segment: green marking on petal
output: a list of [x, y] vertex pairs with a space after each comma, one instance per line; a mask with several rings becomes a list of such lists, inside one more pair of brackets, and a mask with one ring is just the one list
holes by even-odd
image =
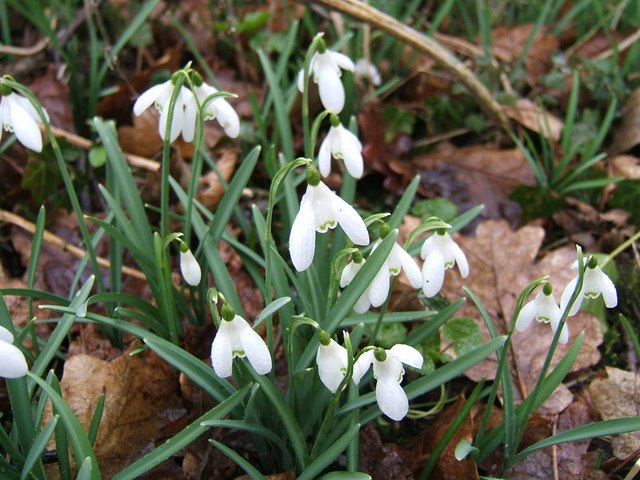
[[600, 294], [600, 292], [596, 291], [594, 292], [585, 292], [584, 295], [587, 298], [593, 299], [597, 298]]
[[448, 261], [450, 262], [446, 262], [444, 266], [445, 266], [445, 269], [449, 269], [454, 267], [455, 263], [455, 261]]
[[550, 317], [544, 316], [537, 316], [536, 319], [538, 322], [545, 323], [549, 323], [550, 321]]
[[337, 222], [333, 220], [328, 220], [320, 225], [319, 228], [322, 232], [324, 232], [331, 228], [335, 228], [336, 224], [337, 226]]
[[244, 351], [245, 350], [234, 350], [233, 349], [232, 354], [234, 357], [236, 356], [243, 357], [246, 355]]

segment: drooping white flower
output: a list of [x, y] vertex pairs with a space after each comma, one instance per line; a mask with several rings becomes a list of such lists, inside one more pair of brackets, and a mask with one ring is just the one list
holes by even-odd
[[319, 148], [318, 159], [319, 171], [324, 178], [330, 174], [331, 157], [343, 160], [346, 168], [351, 176], [358, 179], [362, 177], [364, 165], [362, 154], [362, 145], [358, 138], [350, 131], [342, 126], [336, 116], [332, 114], [331, 121], [332, 125], [326, 137]]
[[[607, 308], [614, 308], [617, 304], [617, 294], [615, 286], [611, 280], [601, 269], [597, 263], [597, 258], [593, 256], [589, 258], [584, 274], [582, 287], [576, 300], [567, 315], [572, 316], [578, 312], [583, 302], [584, 298], [594, 299], [602, 294], [605, 304]], [[567, 284], [562, 294], [560, 305], [561, 310], [564, 311], [569, 302], [578, 281], [578, 275]], [[578, 268], [577, 260], [572, 266], [573, 270]]]
[[[173, 143], [182, 132], [183, 139], [188, 142], [193, 141], [195, 134], [195, 128], [198, 109], [193, 93], [186, 86], [181, 86], [178, 94], [173, 112], [173, 116], [170, 129], [170, 136], [169, 141]], [[171, 79], [163, 83], [153, 86], [144, 92], [136, 101], [133, 108], [135, 115], [139, 116], [153, 104], [160, 113], [160, 117], [158, 129], [160, 136], [164, 140], [165, 132], [168, 119], [169, 108], [170, 102], [175, 86]]]
[[[21, 95], [13, 92], [7, 86], [1, 85], [4, 92], [0, 92], [0, 139], [2, 136], [2, 130], [15, 133], [17, 139], [26, 147], [34, 151], [38, 152], [42, 151], [42, 137], [38, 124], [41, 120], [36, 110], [28, 99]], [[45, 110], [45, 117], [48, 121], [48, 115]]]
[[[222, 97], [217, 97], [207, 103], [204, 110], [204, 120], [210, 120], [215, 118], [228, 136], [235, 139], [239, 135], [240, 127], [240, 123], [239, 116], [230, 104]], [[216, 88], [203, 82], [199, 86], [195, 86], [195, 93], [200, 103], [204, 102], [206, 98], [218, 92]], [[200, 80], [199, 75], [195, 78]]]
[[14, 338], [10, 331], [0, 325], [0, 377], [11, 379], [19, 378], [25, 376], [28, 371], [28, 366], [24, 355], [20, 349], [13, 344]]
[[328, 332], [320, 331], [320, 345], [317, 352], [316, 358], [316, 362], [318, 366], [318, 374], [323, 384], [333, 393], [335, 393], [343, 380], [346, 374], [348, 366], [348, 357], [347, 350], [329, 337]]
[[182, 242], [180, 252], [180, 268], [183, 277], [187, 283], [193, 286], [199, 285], [201, 278], [201, 269], [198, 262], [186, 243]]
[[[407, 276], [413, 288], [419, 289], [422, 284], [422, 275], [419, 266], [404, 248], [396, 242], [393, 246], [387, 259], [387, 265], [389, 273], [394, 276], [400, 275], [399, 274], [402, 269]], [[371, 250], [374, 251], [382, 240], [378, 240]]]
[[232, 372], [232, 362], [234, 357], [247, 357], [254, 370], [261, 375], [269, 373], [272, 368], [272, 359], [267, 346], [261, 336], [253, 330], [246, 320], [235, 314], [233, 309], [226, 303], [222, 310], [222, 319], [217, 333], [213, 341], [211, 351], [212, 366], [219, 377], [224, 378], [231, 376]]
[[313, 261], [315, 250], [315, 240], [316, 232], [323, 233], [339, 224], [354, 244], [366, 246], [369, 242], [369, 234], [363, 220], [354, 208], [327, 187], [324, 183], [319, 181], [319, 176], [316, 170], [314, 174], [308, 174], [309, 183], [306, 191], [301, 200], [300, 209], [294, 220], [290, 233], [289, 244], [290, 255], [294, 266], [298, 271], [303, 271], [309, 267]]
[[422, 269], [423, 285], [422, 285], [425, 296], [429, 298], [435, 296], [440, 290], [444, 281], [445, 270], [451, 268], [457, 263], [460, 273], [463, 278], [467, 277], [469, 273], [469, 267], [465, 254], [453, 240], [450, 235], [444, 232], [437, 232], [426, 239], [421, 249], [421, 256], [425, 261]]
[[378, 87], [381, 83], [381, 77], [379, 72], [376, 66], [372, 63], [368, 61], [364, 58], [359, 58], [355, 63], [354, 74], [359, 77], [368, 79], [371, 84]]
[[[370, 307], [378, 307], [382, 305], [387, 298], [390, 284], [389, 277], [389, 269], [387, 261], [385, 261], [374, 277], [370, 284], [363, 293], [353, 307], [356, 312], [362, 314], [368, 311]], [[361, 255], [356, 254], [354, 259], [348, 263], [342, 272], [340, 280], [340, 285], [342, 289], [348, 286], [356, 275], [364, 265], [365, 261]]]
[[[345, 92], [340, 78], [343, 70], [353, 71], [355, 67], [352, 60], [344, 54], [326, 49], [323, 44], [312, 57], [309, 69], [309, 75], [319, 87], [319, 93], [320, 99], [325, 109], [335, 114], [340, 113], [344, 107], [345, 99]], [[297, 85], [300, 92], [304, 92], [304, 70], [300, 70], [298, 77]]]
[[[553, 297], [551, 285], [547, 283], [542, 291], [531, 301], [526, 304], [521, 310], [516, 320], [516, 329], [521, 332], [527, 329], [534, 319], [542, 323], [549, 323], [554, 333], [558, 330], [562, 313]], [[567, 344], [569, 337], [569, 330], [566, 321], [559, 338], [559, 342], [563, 344]]]
[[374, 377], [377, 381], [376, 388], [376, 400], [382, 412], [393, 420], [398, 421], [403, 419], [408, 412], [408, 399], [400, 384], [404, 375], [403, 363], [418, 369], [422, 368], [423, 362], [423, 357], [415, 348], [404, 344], [398, 344], [387, 350], [379, 348], [365, 352], [359, 357], [354, 366], [353, 379], [357, 385], [373, 363]]

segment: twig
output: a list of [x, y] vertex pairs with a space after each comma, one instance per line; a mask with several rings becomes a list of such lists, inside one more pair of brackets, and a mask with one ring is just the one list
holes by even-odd
[[607, 58], [611, 56], [616, 52], [620, 53], [627, 49], [640, 39], [640, 28], [632, 34], [627, 37], [623, 40], [619, 42], [616, 48], [611, 48], [601, 53], [594, 57], [594, 60], [602, 60]]
[[[86, 254], [85, 250], [70, 244], [60, 237], [46, 230], [43, 233], [43, 240], [48, 243], [64, 251], [68, 252], [75, 257], [80, 259], [84, 258]], [[17, 215], [5, 210], [0, 210], [0, 222], [9, 223], [29, 232], [33, 234], [36, 230], [35, 224]], [[142, 280], [146, 279], [144, 273], [132, 267], [122, 266], [122, 273]], [[110, 262], [106, 259], [101, 257], [97, 257], [97, 262], [101, 267], [110, 268]]]
[[[91, 149], [95, 144], [90, 140], [76, 134], [54, 126], [50, 126], [52, 132], [55, 136], [63, 138], [73, 145], [83, 149]], [[155, 172], [160, 169], [160, 163], [134, 154], [124, 153], [124, 156], [131, 165], [137, 167], [150, 171]], [[39, 126], [43, 132], [44, 130], [44, 126]]]
[[508, 129], [509, 122], [499, 103], [493, 97], [489, 91], [476, 77], [472, 72], [445, 48], [432, 38], [426, 36], [386, 14], [358, 0], [314, 0], [315, 2], [339, 11], [371, 25], [389, 34], [419, 51], [432, 57], [467, 87], [477, 98], [481, 104], [496, 120], [502, 128]]
[[40, 40], [34, 45], [30, 47], [19, 47], [8, 45], [0, 44], [0, 54], [5, 54], [19, 56], [32, 56], [37, 54], [44, 50], [49, 44], [49, 39], [46, 37]]

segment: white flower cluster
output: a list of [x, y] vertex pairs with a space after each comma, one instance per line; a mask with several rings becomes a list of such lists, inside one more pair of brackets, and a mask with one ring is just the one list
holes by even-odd
[[[181, 133], [185, 142], [193, 142], [200, 109], [202, 108], [203, 120], [209, 120], [216, 118], [221, 126], [229, 137], [235, 138], [239, 135], [240, 123], [238, 115], [223, 97], [214, 95], [219, 93], [216, 88], [204, 82], [199, 74], [192, 71], [193, 91], [183, 84], [177, 93], [169, 134], [169, 141], [174, 142]], [[158, 128], [159, 134], [164, 141], [169, 114], [170, 101], [176, 89], [177, 75], [183, 74], [179, 72], [166, 82], [153, 86], [144, 92], [136, 101], [133, 108], [134, 113], [139, 116], [152, 105], [161, 113]]]
[[[566, 310], [576, 288], [579, 279], [577, 275], [566, 285], [561, 296], [560, 307], [556, 302], [553, 296], [553, 290], [550, 283], [546, 283], [542, 291], [522, 308], [517, 317], [515, 326], [517, 330], [522, 332], [527, 329], [534, 319], [542, 323], [549, 323], [555, 335], [560, 325], [562, 315]], [[614, 308], [617, 304], [617, 294], [615, 286], [609, 277], [599, 267], [596, 257], [592, 256], [587, 260], [583, 278], [582, 286], [575, 301], [567, 313], [569, 317], [578, 313], [584, 299], [597, 299], [601, 294], [607, 308]], [[569, 330], [566, 320], [558, 340], [562, 344], [566, 344], [569, 339]], [[572, 266], [573, 270], [578, 268], [577, 260]]]

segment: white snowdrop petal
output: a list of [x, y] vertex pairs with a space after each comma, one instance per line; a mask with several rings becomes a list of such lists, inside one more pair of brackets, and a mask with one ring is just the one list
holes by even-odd
[[222, 324], [213, 341], [211, 352], [212, 365], [216, 374], [221, 378], [226, 378], [232, 375], [232, 362], [233, 360], [232, 347], [231, 343], [223, 331]]
[[444, 266], [444, 258], [441, 252], [436, 250], [429, 254], [425, 260], [422, 270], [422, 286], [423, 292], [428, 299], [436, 295], [442, 287], [444, 280], [445, 269]]
[[345, 101], [345, 95], [344, 88], [340, 79], [334, 72], [327, 69], [322, 69], [318, 74], [318, 79], [319, 95], [322, 103], [325, 109], [335, 114], [339, 114], [343, 109]]
[[364, 260], [358, 264], [352, 261], [351, 261], [346, 265], [342, 272], [340, 280], [340, 287], [344, 288], [349, 285], [349, 284], [360, 270], [364, 264], [365, 260]]
[[[563, 291], [561, 298], [561, 302], [560, 307], [563, 313], [566, 308], [576, 287], [578, 279], [579, 278], [575, 277], [567, 285]], [[582, 291], [579, 293], [577, 298], [569, 312], [568, 315], [571, 316], [575, 315], [579, 310], [583, 300], [583, 296]]]
[[256, 332], [247, 324], [248, 328], [242, 330], [239, 334], [239, 338], [246, 356], [256, 372], [261, 375], [264, 375], [270, 372], [272, 368], [272, 362], [270, 353], [267, 346], [261, 336]]
[[0, 341], [3, 341], [9, 343], [13, 343], [14, 339], [13, 335], [9, 330], [4, 327], [0, 326]]
[[186, 282], [191, 285], [195, 286], [199, 285], [201, 278], [201, 269], [198, 263], [193, 254], [189, 249], [185, 252], [180, 251], [180, 267], [182, 275]]
[[395, 344], [389, 351], [391, 354], [403, 363], [417, 369], [421, 369], [424, 361], [422, 354], [418, 350], [411, 346], [404, 344]]
[[618, 302], [617, 297], [617, 293], [616, 288], [614, 284], [611, 280], [604, 272], [600, 271], [600, 287], [605, 304], [607, 308], [612, 308], [616, 306]]
[[2, 341], [0, 343], [0, 377], [11, 379], [19, 378], [26, 375], [28, 371], [28, 366], [24, 355], [20, 349], [10, 343]]
[[320, 147], [318, 154], [318, 165], [320, 174], [324, 177], [327, 177], [330, 173], [331, 162], [330, 139], [328, 135], [323, 141]]
[[408, 399], [404, 391], [399, 383], [395, 379], [387, 377], [378, 378], [376, 386], [376, 400], [382, 412], [393, 420], [398, 421], [402, 420], [408, 412]]
[[36, 122], [21, 106], [17, 101], [12, 99], [14, 95], [13, 93], [9, 98], [9, 103], [11, 122], [17, 139], [26, 147], [34, 151], [39, 152], [42, 150], [42, 137], [38, 126]]
[[371, 306], [371, 302], [367, 291], [365, 291], [359, 298], [353, 308], [358, 314], [363, 314], [367, 312]]
[[461, 274], [462, 278], [466, 278], [469, 273], [469, 267], [468, 262], [466, 256], [462, 250], [452, 238], [450, 244], [451, 251]]
[[361, 178], [363, 174], [364, 163], [361, 151], [363, 149], [357, 145], [347, 134], [352, 134], [345, 129], [343, 133], [342, 149], [343, 161], [347, 170], [351, 176], [357, 179]]
[[385, 262], [375, 275], [367, 290], [370, 302], [373, 307], [379, 307], [384, 303], [388, 296], [390, 284], [388, 266]]
[[357, 385], [365, 374], [366, 374], [374, 360], [374, 350], [369, 350], [360, 355], [360, 356], [354, 364], [352, 376], [353, 380]]
[[394, 247], [395, 253], [403, 269], [413, 288], [419, 289], [422, 284], [422, 274], [419, 267], [411, 255], [403, 249], [400, 245], [396, 244]]
[[238, 115], [234, 108], [224, 99], [215, 99], [213, 102], [217, 111], [217, 119], [227, 135], [232, 138], [237, 138], [240, 131], [240, 120]]
[[[569, 337], [569, 333], [568, 322], [565, 323], [559, 337], [559, 343], [564, 344], [568, 343]], [[559, 326], [560, 318], [555, 317], [550, 319], [550, 323], [552, 330], [555, 334]]]
[[520, 311], [516, 321], [515, 327], [518, 331], [522, 332], [528, 328], [532, 322], [536, 314], [536, 304], [535, 299], [526, 304]]
[[[14, 94], [13, 96], [18, 103], [25, 112], [30, 116], [37, 122], [41, 122], [41, 119], [37, 111], [30, 101], [22, 95], [18, 94]], [[49, 120], [48, 112], [43, 109], [44, 116], [47, 121]]]
[[347, 56], [339, 52], [330, 51], [331, 58], [337, 66], [344, 70], [351, 71], [353, 72], [355, 68], [354, 62]]
[[300, 210], [295, 218], [290, 232], [289, 245], [290, 254], [292, 262], [297, 271], [304, 271], [310, 266], [313, 260], [315, 251], [315, 216], [310, 203], [303, 197], [301, 204]]
[[331, 338], [329, 346], [320, 345], [317, 353], [316, 360], [318, 367], [318, 373], [322, 382], [332, 393], [336, 392], [346, 373], [347, 363], [347, 352], [345, 348], [341, 346]]
[[136, 116], [141, 115], [143, 111], [150, 107], [164, 92], [167, 87], [168, 82], [164, 82], [164, 83], [154, 86], [145, 91], [142, 95], [140, 95], [134, 104], [133, 109]]
[[433, 249], [434, 245], [433, 246], [435, 235], [430, 235], [424, 242], [421, 248], [420, 257], [424, 260]]
[[196, 124], [198, 116], [198, 108], [193, 95], [190, 101], [185, 102], [184, 115], [182, 130], [182, 136], [185, 142], [192, 142], [195, 137]]
[[366, 225], [355, 209], [334, 193], [332, 201], [332, 209], [336, 214], [338, 222], [344, 231], [354, 244], [359, 245], [368, 245], [370, 240]]

